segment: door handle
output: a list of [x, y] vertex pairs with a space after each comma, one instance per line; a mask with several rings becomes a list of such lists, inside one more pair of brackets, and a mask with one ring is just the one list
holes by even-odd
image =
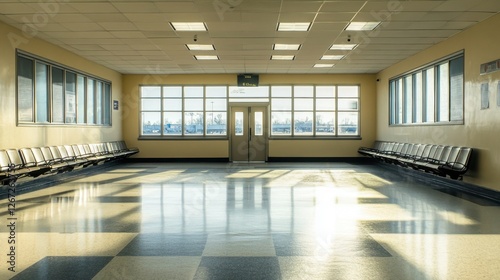
[[251, 141], [252, 135], [252, 128], [249, 128], [249, 143]]

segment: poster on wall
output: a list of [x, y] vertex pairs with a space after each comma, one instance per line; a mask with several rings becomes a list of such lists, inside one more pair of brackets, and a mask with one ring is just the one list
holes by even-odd
[[488, 83], [484, 83], [482, 84], [481, 85], [481, 109], [488, 109], [489, 107], [489, 91], [488, 87], [489, 85]]

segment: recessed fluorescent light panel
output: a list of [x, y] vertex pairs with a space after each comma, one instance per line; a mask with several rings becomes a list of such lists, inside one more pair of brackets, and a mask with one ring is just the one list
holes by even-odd
[[311, 24], [310, 22], [280, 22], [278, 25], [278, 31], [308, 31]]
[[352, 50], [358, 45], [356, 44], [333, 44], [330, 48], [330, 50]]
[[293, 55], [272, 55], [271, 60], [293, 60], [295, 56]]
[[208, 44], [186, 44], [186, 47], [190, 50], [198, 51], [202, 51], [215, 50], [215, 49], [214, 45]]
[[343, 55], [323, 55], [321, 58], [321, 60], [340, 60], [345, 56]]
[[196, 60], [219, 60], [219, 57], [216, 55], [196, 55], [194, 56]]
[[301, 45], [299, 44], [274, 44], [273, 49], [274, 50], [299, 50], [299, 49]]
[[351, 22], [346, 28], [347, 31], [370, 31], [375, 29], [380, 23], [381, 22]]
[[330, 68], [334, 66], [334, 64], [315, 64], [314, 67], [317, 68]]
[[207, 29], [204, 23], [202, 22], [173, 22], [169, 23], [171, 24], [174, 30], [179, 31], [207, 31]]

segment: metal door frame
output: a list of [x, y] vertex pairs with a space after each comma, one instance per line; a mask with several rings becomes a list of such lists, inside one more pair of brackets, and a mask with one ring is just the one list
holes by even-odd
[[269, 102], [233, 102], [229, 103], [229, 107], [228, 130], [227, 132], [229, 137], [228, 146], [229, 161], [232, 162], [232, 133], [233, 125], [232, 121], [233, 117], [233, 107], [264, 107], [265, 109], [264, 111], [266, 115], [264, 124], [265, 128], [264, 127], [265, 141], [265, 162], [269, 161], [268, 160], [269, 154], [269, 145], [270, 113], [270, 109]]

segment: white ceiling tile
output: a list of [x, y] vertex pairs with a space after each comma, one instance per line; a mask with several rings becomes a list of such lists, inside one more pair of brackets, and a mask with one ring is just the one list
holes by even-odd
[[91, 2], [87, 3], [79, 2], [74, 2], [72, 3], [66, 3], [63, 5], [68, 5], [78, 11], [82, 13], [117, 13], [118, 11], [111, 3], [97, 2]]

